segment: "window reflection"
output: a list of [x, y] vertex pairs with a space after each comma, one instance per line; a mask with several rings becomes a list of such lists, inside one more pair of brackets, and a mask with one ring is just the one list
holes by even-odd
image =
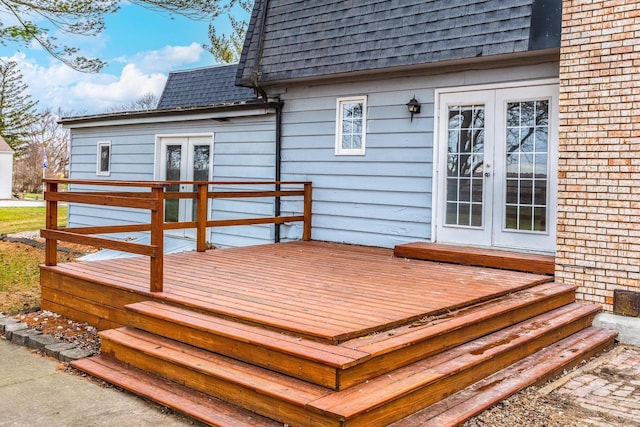
[[533, 231], [546, 231], [548, 162], [549, 100], [515, 102], [507, 104], [506, 155], [506, 168], [505, 227], [509, 229]]
[[[167, 145], [165, 149], [166, 158], [165, 167], [165, 176], [167, 181], [179, 181], [181, 178], [180, 174], [181, 170], [182, 152], [182, 145]], [[179, 222], [179, 199], [170, 199], [165, 201], [165, 222]], [[170, 184], [165, 191], [169, 192], [179, 192], [179, 184]]]
[[446, 193], [447, 197], [447, 213], [445, 221], [449, 225], [472, 226], [482, 226], [482, 208], [484, 185], [483, 172], [484, 154], [485, 118], [484, 105], [449, 106], [448, 119], [448, 144]]

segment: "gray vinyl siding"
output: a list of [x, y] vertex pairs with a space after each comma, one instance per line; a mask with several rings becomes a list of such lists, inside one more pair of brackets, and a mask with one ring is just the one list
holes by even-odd
[[[254, 181], [258, 180], [273, 181], [275, 176], [275, 120], [273, 114], [232, 119], [225, 121], [205, 120], [164, 123], [111, 126], [100, 126], [72, 129], [70, 175], [71, 179], [145, 181], [157, 179], [155, 161], [157, 136], [174, 135], [213, 134], [213, 181]], [[148, 211], [72, 204], [69, 209], [69, 226], [114, 225], [149, 222]], [[222, 247], [269, 243], [274, 240], [274, 227], [269, 225], [217, 228], [210, 231], [209, 239], [215, 246]], [[238, 200], [216, 200], [211, 203], [210, 219], [272, 216], [274, 212], [274, 199], [242, 199]], [[111, 175], [107, 177], [96, 176], [96, 147], [98, 141], [111, 141]]]
[[[375, 80], [343, 82], [334, 84], [303, 85], [272, 88], [274, 92], [279, 92], [284, 102], [282, 136], [282, 180], [308, 180], [313, 182], [313, 209], [312, 232], [314, 240], [318, 240], [386, 247], [413, 241], [427, 241], [431, 239], [434, 148], [434, 103], [435, 89], [488, 84], [499, 84], [513, 81], [558, 78], [558, 63], [552, 62], [533, 65], [496, 69], [479, 70], [426, 76], [406, 76]], [[335, 156], [336, 99], [340, 97], [367, 95], [366, 152], [364, 156]], [[411, 122], [406, 104], [414, 95], [421, 104], [421, 111]], [[289, 224], [282, 227], [282, 238], [299, 238], [300, 224]], [[282, 211], [294, 211], [297, 207], [285, 201]]]

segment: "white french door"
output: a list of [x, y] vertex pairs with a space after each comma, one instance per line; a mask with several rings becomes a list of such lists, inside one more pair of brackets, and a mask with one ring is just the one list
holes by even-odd
[[[213, 145], [211, 136], [166, 136], [159, 139], [160, 154], [159, 159], [159, 175], [161, 180], [172, 181], [210, 181], [212, 176], [212, 151]], [[171, 199], [165, 201], [165, 222], [180, 222], [196, 220], [197, 201], [190, 199]], [[182, 184], [172, 184], [167, 188], [167, 192], [186, 192], [195, 191], [194, 185]], [[188, 237], [195, 237], [195, 229], [171, 230], [170, 234]]]
[[437, 180], [437, 202], [435, 210], [436, 240], [440, 242], [554, 253], [556, 228], [557, 142], [558, 91], [557, 85], [543, 85], [458, 92], [440, 93]]

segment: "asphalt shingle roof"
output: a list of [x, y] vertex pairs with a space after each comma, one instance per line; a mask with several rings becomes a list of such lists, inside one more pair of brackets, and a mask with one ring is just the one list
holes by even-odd
[[381, 70], [490, 56], [525, 52], [538, 49], [559, 47], [561, 7], [561, 0], [326, 0], [256, 0], [237, 76], [237, 84], [248, 84], [258, 76], [261, 82], [309, 78], [360, 71]]
[[170, 72], [156, 109], [183, 108], [197, 107], [240, 102], [255, 101], [256, 97], [253, 89], [235, 86], [234, 81], [238, 64], [209, 67], [183, 71]]

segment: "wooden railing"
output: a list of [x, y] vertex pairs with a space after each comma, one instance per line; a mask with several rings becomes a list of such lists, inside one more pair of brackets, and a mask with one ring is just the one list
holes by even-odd
[[[132, 253], [150, 257], [150, 292], [163, 292], [163, 280], [164, 230], [196, 228], [196, 250], [201, 252], [207, 249], [206, 232], [208, 227], [215, 227], [262, 224], [280, 224], [299, 221], [303, 222], [302, 240], [311, 240], [311, 225], [312, 187], [310, 182], [237, 182], [113, 181], [61, 180], [47, 179], [45, 196], [46, 206], [46, 228], [41, 231], [41, 236], [46, 239], [45, 266], [55, 266], [57, 261], [57, 242], [62, 241]], [[150, 223], [124, 225], [62, 228], [58, 227], [58, 206], [60, 202], [150, 210]], [[282, 197], [299, 197], [303, 197], [302, 215], [209, 220], [208, 199], [260, 198], [274, 197], [277, 203]], [[165, 200], [190, 199], [197, 200], [196, 221], [165, 222]], [[123, 241], [101, 237], [96, 235], [125, 232], [150, 232], [150, 244], [145, 244]], [[68, 185], [118, 188], [122, 187], [123, 191], [58, 191], [62, 184]], [[230, 186], [237, 188], [251, 186], [251, 190], [225, 191], [209, 191], [209, 187]], [[171, 185], [192, 185], [195, 191], [187, 192], [167, 191]], [[253, 188], [266, 185], [271, 186], [273, 190], [257, 191]], [[290, 187], [300, 187], [300, 189], [287, 189]], [[134, 188], [138, 191], [127, 191]]]

